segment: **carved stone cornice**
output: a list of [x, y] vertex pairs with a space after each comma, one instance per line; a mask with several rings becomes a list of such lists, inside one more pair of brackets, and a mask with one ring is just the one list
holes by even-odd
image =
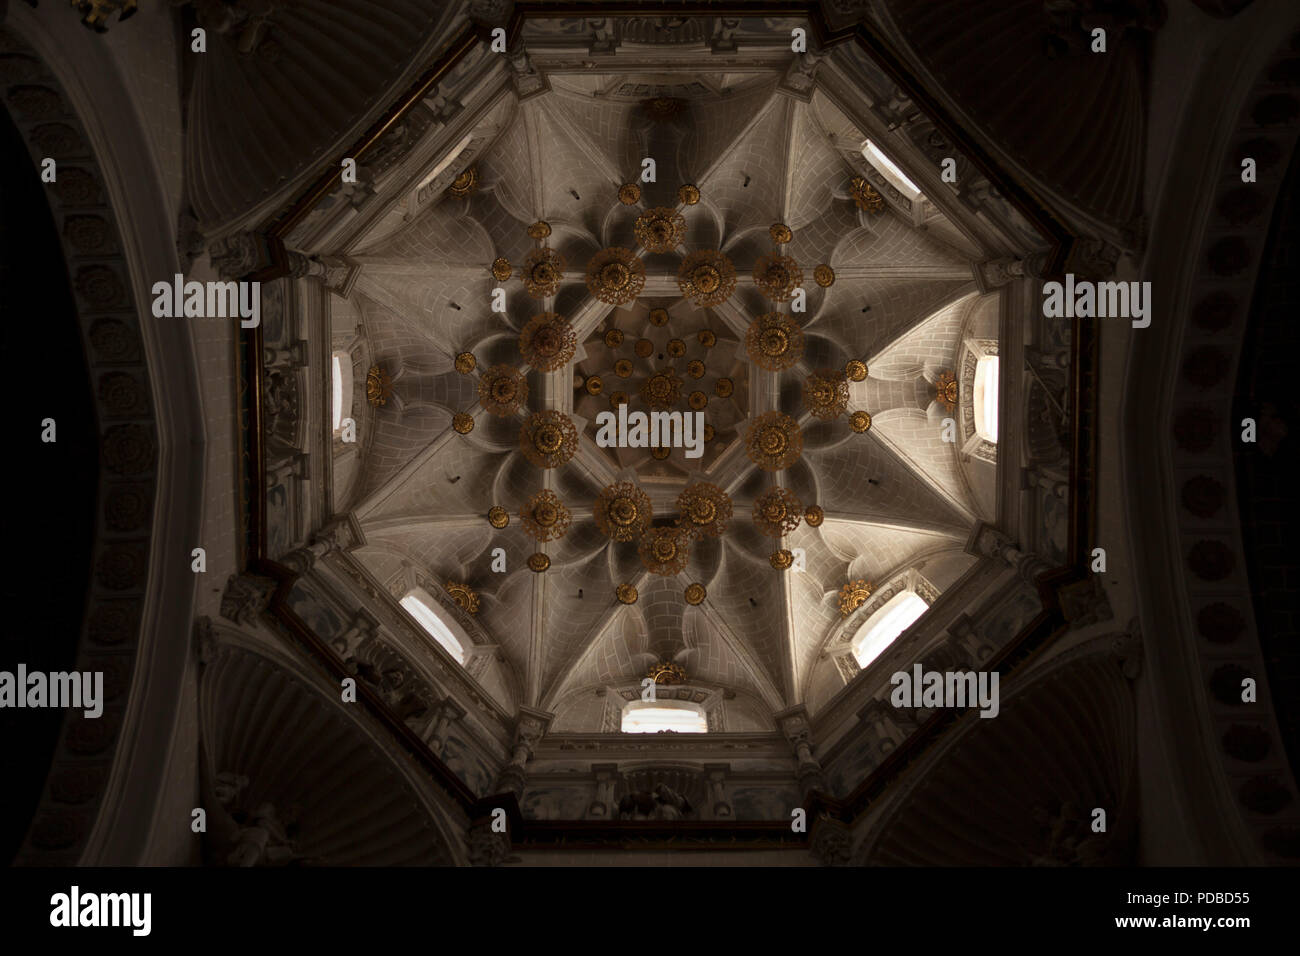
[[1121, 250], [1104, 239], [1094, 237], [1080, 236], [1075, 239], [1068, 250], [1064, 272], [1074, 274], [1076, 278], [1094, 281], [1106, 280], [1114, 274]]
[[754, 733], [635, 735], [616, 733], [595, 734], [550, 734], [534, 750], [535, 759], [574, 759], [575, 754], [597, 754], [603, 759], [646, 759], [661, 755], [674, 759], [687, 758], [693, 755], [717, 757], [725, 754], [730, 759], [778, 758], [790, 759], [790, 744], [776, 733]]
[[208, 247], [210, 263], [221, 278], [238, 280], [244, 276], [272, 265], [273, 257], [271, 246], [267, 239], [259, 233], [239, 232], [213, 240]]
[[974, 265], [973, 273], [981, 294], [986, 294], [1018, 278], [1035, 278], [1041, 276], [1047, 257], [1045, 252], [1038, 252], [1021, 258], [1005, 257], [983, 261]]
[[488, 29], [506, 26], [514, 10], [514, 0], [470, 0], [467, 11], [468, 18], [477, 26]]
[[811, 728], [806, 709], [802, 704], [774, 715], [778, 726], [794, 751], [797, 761], [796, 776], [802, 792], [827, 789], [822, 770], [821, 764], [813, 754]]
[[1002, 560], [1017, 571], [1022, 580], [1034, 586], [1038, 577], [1051, 569], [1049, 563], [1035, 553], [1023, 551], [1011, 537], [1001, 530], [983, 521], [978, 521], [975, 525], [967, 542], [966, 549], [968, 553]]
[[235, 280], [272, 268], [282, 261], [287, 277], [296, 278], [308, 276], [327, 279], [330, 268], [316, 257], [300, 252], [282, 248], [278, 243], [274, 243], [261, 233], [244, 231], [235, 233], [213, 240], [208, 247], [210, 263], [222, 279]]
[[535, 747], [545, 734], [555, 716], [551, 713], [521, 706], [516, 718], [511, 756], [498, 775], [494, 790], [514, 793], [517, 798], [522, 797], [527, 778], [525, 767]]
[[810, 50], [797, 56], [793, 59], [778, 89], [806, 102], [811, 101], [816, 81], [816, 73], [819, 65], [825, 58], [825, 53]]

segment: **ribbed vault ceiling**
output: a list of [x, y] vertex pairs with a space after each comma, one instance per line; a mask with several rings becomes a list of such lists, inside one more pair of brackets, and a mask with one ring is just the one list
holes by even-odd
[[[864, 135], [821, 91], [804, 100], [781, 89], [782, 71], [742, 74], [548, 75], [549, 90], [523, 100], [502, 96], [477, 121], [496, 138], [474, 158], [478, 185], [466, 198], [448, 194], [408, 218], [370, 217], [383, 225], [351, 247], [361, 272], [351, 295], [372, 360], [393, 376], [393, 398], [374, 412], [349, 500], [335, 505], [358, 516], [367, 542], [356, 554], [385, 583], [413, 566], [433, 580], [467, 582], [481, 597], [477, 615], [517, 678], [524, 704], [557, 712], [556, 730], [600, 730], [565, 722], [566, 703], [601, 688], [635, 683], [658, 661], [678, 662], [694, 683], [749, 701], [757, 723], [799, 701], [828, 639], [841, 625], [838, 591], [856, 577], [878, 582], [945, 553], [962, 565], [965, 539], [982, 509], [963, 480], [957, 445], [940, 442], [933, 379], [956, 366], [964, 327], [998, 300], [976, 294], [968, 256], [887, 206], [868, 212], [849, 193]], [[692, 526], [676, 502], [683, 489], [703, 481], [724, 491], [733, 513], [721, 536], [695, 535], [685, 569], [665, 576], [646, 569], [636, 541], [611, 541], [594, 514], [603, 489], [619, 481], [635, 484], [653, 506], [653, 532]], [[630, 410], [648, 410], [649, 380], [661, 372], [680, 381], [665, 405], [686, 413], [696, 391], [713, 434], [700, 459], [595, 444], [596, 418], [623, 391]], [[560, 467], [540, 469], [520, 450], [520, 432], [531, 414], [550, 410], [568, 417], [580, 431], [575, 453]], [[780, 311], [803, 333], [803, 354], [780, 372], [759, 367], [746, 351], [746, 331], [757, 316]], [[610, 246], [629, 250], [646, 274], [640, 295], [622, 305], [599, 301], [585, 282], [589, 260]], [[736, 290], [722, 302], [704, 308], [682, 295], [677, 274], [685, 255], [720, 250], [736, 268]], [[759, 416], [778, 412], [799, 426], [803, 451], [779, 471], [763, 471], [746, 452], [746, 439]], [[575, 334], [573, 357], [547, 372], [521, 352], [520, 338], [533, 315], [563, 314]], [[806, 312], [766, 299], [752, 276], [757, 260], [778, 253], [793, 257], [802, 272]], [[810, 415], [803, 384], [819, 369], [840, 375], [857, 360], [871, 369], [864, 381], [847, 381], [848, 407], [828, 422]], [[520, 511], [544, 489], [553, 493], [572, 516], [564, 536], [542, 544], [527, 535]], [[647, 252], [633, 231], [638, 216], [655, 206], [675, 209], [684, 219], [682, 242], [672, 252]], [[517, 369], [529, 393], [517, 410], [494, 416], [479, 401], [479, 383], [496, 365]], [[775, 487], [798, 498], [799, 525], [782, 539], [764, 536], [752, 518], [754, 502]], [[566, 260], [557, 294], [534, 299], [519, 277], [526, 257], [544, 242]], [[643, 156], [657, 159], [657, 176], [632, 204], [619, 201], [620, 185], [638, 180]], [[658, 112], [629, 90], [672, 86], [680, 101]], [[804, 550], [805, 571], [777, 570], [769, 557], [780, 548]], [[486, 515], [496, 505], [511, 515], [507, 527], [494, 529]], [[513, 275], [500, 282], [489, 271], [498, 258], [509, 260]], [[855, 410], [871, 414], [870, 430], [856, 432], [849, 423]], [[636, 603], [620, 603], [615, 588], [626, 583], [637, 589]], [[490, 551], [505, 549], [507, 572], [492, 572]], [[769, 229], [786, 224], [794, 235], [778, 248]], [[497, 285], [507, 290], [504, 314], [489, 307]], [[698, 204], [679, 202], [682, 184], [698, 186]], [[819, 264], [835, 271], [829, 288], [813, 280]], [[698, 605], [686, 601], [687, 587], [699, 584], [707, 595]], [[544, 573], [527, 566], [535, 551], [550, 558]], [[551, 226], [544, 241], [527, 235], [537, 220]], [[452, 428], [457, 414], [473, 416], [472, 431]], [[461, 352], [475, 356], [473, 371], [455, 368]], [[814, 528], [803, 514], [812, 505], [825, 515]]]

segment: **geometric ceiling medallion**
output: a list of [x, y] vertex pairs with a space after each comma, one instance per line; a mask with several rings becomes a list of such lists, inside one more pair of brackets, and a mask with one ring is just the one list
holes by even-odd
[[476, 359], [472, 352], [461, 352], [456, 355], [454, 363], [455, 370], [461, 374], [468, 374], [476, 368]]
[[571, 512], [551, 490], [544, 489], [531, 497], [520, 513], [524, 532], [529, 536], [540, 542], [556, 540], [564, 536], [571, 524]]
[[546, 571], [550, 566], [550, 559], [545, 553], [539, 552], [534, 552], [527, 560], [527, 565], [531, 571], [538, 573]]
[[665, 122], [687, 109], [689, 105], [687, 100], [675, 97], [659, 96], [641, 100], [639, 106], [653, 122]]
[[865, 380], [868, 376], [868, 366], [863, 362], [859, 360], [850, 360], [845, 367], [845, 374], [848, 379], [853, 382], [860, 382]]
[[784, 488], [774, 487], [755, 498], [752, 508], [752, 519], [758, 531], [765, 536], [779, 538], [794, 531], [801, 521], [802, 504], [792, 492]]
[[697, 335], [697, 339], [702, 346], [706, 348], [712, 348], [716, 343], [717, 339], [715, 333], [708, 329], [703, 329]]
[[[650, 669], [646, 676], [656, 684], [682, 684], [686, 682], [686, 672], [682, 667], [674, 663], [666, 661], [661, 661]], [[649, 700], [654, 700], [653, 694]]]
[[771, 411], [757, 417], [751, 422], [745, 437], [747, 456], [761, 469], [767, 471], [778, 471], [789, 467], [797, 461], [802, 451], [802, 435], [797, 423], [793, 418], [778, 411]]
[[883, 197], [862, 176], [854, 176], [850, 182], [850, 192], [857, 206], [861, 209], [870, 213], [878, 213], [883, 210], [885, 203]]
[[870, 429], [871, 425], [871, 415], [865, 411], [855, 411], [850, 417], [850, 426], [855, 433], [864, 433]]
[[838, 605], [841, 615], [846, 617], [867, 601], [874, 590], [874, 585], [870, 582], [863, 579], [857, 579], [846, 584], [839, 590]]
[[644, 567], [652, 573], [666, 577], [675, 575], [685, 570], [688, 563], [692, 535], [683, 529], [671, 527], [652, 527], [645, 532], [638, 545], [638, 553]]
[[528, 397], [528, 385], [522, 373], [513, 366], [503, 364], [492, 367], [483, 373], [478, 382], [478, 394], [480, 403], [489, 413], [498, 417], [505, 417], [513, 414], [521, 407]]
[[661, 410], [670, 408], [680, 400], [683, 381], [674, 374], [670, 368], [663, 371], [657, 372], [643, 381], [639, 389], [640, 398], [652, 409]]
[[625, 183], [618, 189], [618, 198], [620, 202], [625, 205], [632, 205], [638, 202], [641, 196], [641, 191], [639, 185], [635, 183]]
[[684, 598], [689, 605], [697, 606], [703, 602], [707, 596], [707, 591], [704, 585], [697, 582], [688, 585], [684, 592]]
[[601, 301], [613, 305], [624, 305], [636, 299], [645, 286], [645, 266], [631, 250], [621, 247], [610, 247], [597, 252], [588, 263], [586, 273], [586, 284], [591, 294]]
[[392, 381], [390, 375], [382, 366], [374, 365], [368, 370], [366, 383], [367, 399], [370, 405], [377, 407], [386, 405], [392, 394]]
[[627, 583], [621, 583], [615, 590], [616, 596], [620, 603], [627, 605], [635, 604], [638, 598], [638, 592], [635, 586]]
[[521, 271], [521, 276], [528, 294], [535, 299], [555, 295], [559, 288], [567, 262], [561, 253], [549, 247], [543, 246], [530, 251], [525, 258]]
[[679, 202], [684, 205], [695, 205], [700, 201], [701, 195], [700, 190], [694, 184], [686, 184], [678, 188], [678, 196]]
[[677, 281], [682, 295], [693, 300], [698, 307], [709, 307], [717, 305], [729, 298], [736, 286], [735, 268], [727, 256], [715, 250], [698, 250], [685, 257], [679, 269]]
[[624, 340], [624, 333], [615, 327], [606, 331], [604, 338], [605, 345], [610, 348], [615, 348], [622, 344]]
[[802, 271], [793, 258], [786, 256], [765, 256], [759, 258], [753, 270], [753, 278], [756, 285], [767, 299], [778, 302], [787, 301], [794, 297], [796, 289], [801, 287], [803, 279]]
[[473, 430], [475, 422], [472, 416], [466, 413], [457, 413], [453, 416], [452, 423], [453, 429], [460, 434], [468, 434]]
[[505, 281], [509, 279], [512, 274], [513, 269], [509, 259], [503, 257], [499, 257], [493, 261], [491, 268], [491, 273], [496, 280], [501, 281]]
[[819, 505], [810, 505], [805, 512], [804, 521], [811, 527], [817, 527], [821, 526], [824, 520], [824, 511]]
[[657, 327], [665, 326], [669, 321], [670, 317], [668, 311], [662, 308], [656, 308], [650, 310], [648, 317], [651, 324]]
[[715, 383], [715, 394], [721, 398], [726, 398], [733, 394], [734, 388], [734, 383], [729, 377], [720, 377]]
[[577, 336], [566, 318], [554, 312], [544, 312], [532, 317], [524, 327], [519, 338], [519, 348], [528, 364], [539, 371], [555, 371], [571, 361], [576, 349]]
[[498, 506], [492, 506], [488, 512], [488, 520], [491, 526], [496, 529], [501, 529], [506, 527], [509, 522], [509, 515], [505, 508]]
[[951, 370], [946, 370], [939, 375], [934, 384], [937, 401], [942, 405], [947, 412], [951, 413], [956, 409], [958, 397], [958, 384], [954, 374]]
[[769, 235], [775, 243], [782, 244], [786, 244], [791, 242], [793, 237], [791, 229], [786, 224], [778, 223], [771, 226], [769, 230]]
[[793, 553], [787, 549], [780, 549], [769, 556], [769, 562], [772, 567], [777, 570], [785, 570], [791, 567], [793, 563]]
[[577, 451], [578, 437], [576, 427], [566, 414], [553, 410], [547, 410], [532, 414], [521, 428], [519, 435], [519, 447], [523, 454], [536, 466], [544, 469], [555, 468], [569, 461]]
[[685, 524], [700, 534], [710, 537], [721, 537], [733, 512], [732, 503], [728, 495], [718, 486], [705, 482], [696, 482], [686, 487], [677, 497], [676, 504]]
[[539, 220], [528, 226], [526, 230], [527, 235], [535, 240], [540, 241], [549, 237], [552, 233], [552, 229], [549, 223], [543, 220]]
[[647, 672], [646, 677], [652, 680], [657, 684], [680, 684], [686, 682], [686, 672], [681, 666], [672, 662], [662, 661], [655, 665]]
[[457, 176], [448, 188], [448, 193], [456, 198], [466, 198], [477, 190], [479, 178], [476, 166], [472, 165]]
[[476, 614], [480, 607], [480, 599], [474, 590], [466, 584], [448, 580], [445, 585], [446, 591], [452, 598], [457, 607], [471, 614]]
[[667, 253], [673, 251], [684, 241], [686, 226], [684, 217], [673, 209], [664, 207], [656, 207], [641, 214], [634, 223], [634, 234], [639, 244], [650, 253]]
[[603, 489], [593, 506], [593, 517], [599, 530], [612, 540], [625, 542], [635, 540], [641, 536], [652, 520], [653, 510], [649, 496], [631, 482], [622, 481], [612, 484]]
[[835, 278], [835, 274], [833, 268], [826, 264], [821, 264], [815, 267], [813, 275], [815, 283], [824, 288], [833, 285]]
[[802, 356], [804, 347], [803, 334], [798, 324], [784, 313], [773, 312], [761, 315], [754, 319], [747, 329], [745, 342], [747, 354], [751, 361], [768, 371], [775, 372], [789, 368], [796, 364]]
[[813, 417], [826, 421], [833, 420], [846, 411], [849, 399], [849, 386], [844, 374], [839, 371], [824, 369], [808, 376], [803, 385], [803, 401], [806, 408]]

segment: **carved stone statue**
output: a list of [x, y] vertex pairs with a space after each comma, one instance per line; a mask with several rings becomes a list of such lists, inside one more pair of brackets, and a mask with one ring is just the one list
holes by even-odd
[[275, 0], [197, 0], [187, 0], [195, 11], [199, 24], [205, 29], [217, 34], [231, 36], [234, 40], [240, 54], [250, 54], [258, 51], [269, 31], [272, 17], [278, 4]]
[[618, 819], [667, 820], [681, 819], [692, 812], [692, 806], [686, 798], [664, 784], [657, 784], [652, 792], [639, 791], [628, 793], [621, 798], [618, 805]]
[[297, 851], [296, 844], [296, 813], [292, 810], [284, 820], [272, 803], [264, 801], [250, 812], [240, 809], [240, 798], [249, 784], [248, 777], [229, 771], [210, 776], [205, 772], [201, 773], [201, 790], [207, 814], [207, 829], [204, 834], [205, 858], [210, 865], [243, 867], [276, 866], [314, 862]]

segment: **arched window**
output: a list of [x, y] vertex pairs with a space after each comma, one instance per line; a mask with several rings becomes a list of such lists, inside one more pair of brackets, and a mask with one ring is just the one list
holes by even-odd
[[465, 659], [465, 651], [460, 642], [445, 625], [439, 615], [432, 609], [435, 602], [422, 588], [415, 588], [400, 600], [400, 604], [428, 633], [463, 666]]
[[352, 401], [352, 366], [350, 353], [343, 351], [332, 354], [332, 423], [333, 431], [337, 435], [342, 427], [343, 418], [350, 416]]
[[851, 642], [852, 649], [860, 667], [864, 669], [891, 645], [893, 641], [928, 609], [927, 603], [913, 591], [905, 590], [894, 596], [865, 621]]
[[627, 733], [654, 733], [665, 731], [684, 733], [707, 733], [707, 718], [702, 706], [691, 702], [675, 700], [649, 701], [636, 700], [626, 703], [622, 714], [621, 731]]
[[921, 190], [882, 152], [868, 139], [863, 146], [862, 151], [864, 156], [891, 184], [911, 200], [916, 200], [921, 194]]
[[976, 433], [984, 440], [993, 443], [997, 443], [998, 414], [999, 362], [998, 355], [980, 357], [977, 363], [973, 391], [974, 419]]
[[422, 189], [438, 178], [460, 155], [470, 144], [474, 138], [472, 133], [466, 135], [419, 183], [417, 189]]

